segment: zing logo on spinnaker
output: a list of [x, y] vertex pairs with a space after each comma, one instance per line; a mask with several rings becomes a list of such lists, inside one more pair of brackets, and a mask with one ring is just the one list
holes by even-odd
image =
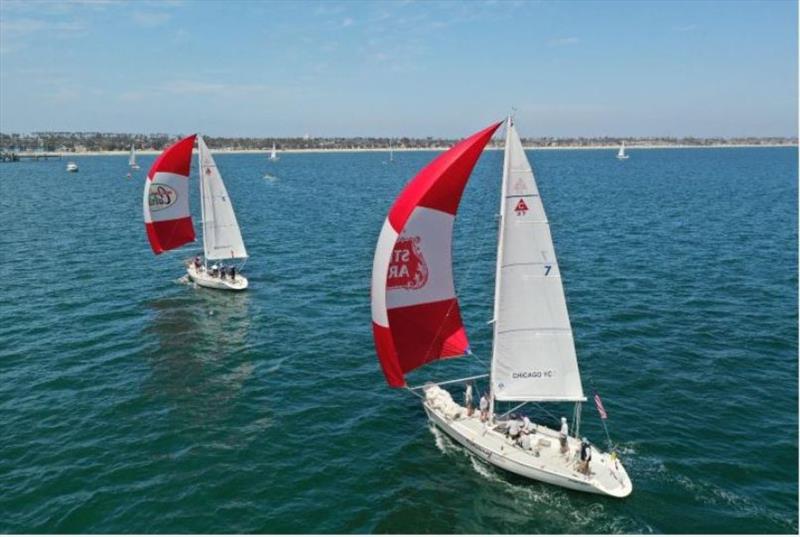
[[424, 287], [428, 280], [428, 268], [420, 248], [420, 237], [400, 237], [396, 242], [391, 258], [387, 275], [387, 289], [398, 289], [415, 290]]
[[152, 183], [149, 190], [149, 196], [148, 200], [149, 206], [152, 211], [156, 211], [163, 210], [175, 204], [177, 200], [178, 196], [177, 192], [170, 186], [164, 184]]

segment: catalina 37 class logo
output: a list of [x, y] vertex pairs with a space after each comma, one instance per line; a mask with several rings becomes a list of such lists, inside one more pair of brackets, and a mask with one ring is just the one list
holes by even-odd
[[165, 209], [175, 204], [178, 197], [177, 192], [171, 187], [165, 184], [153, 183], [150, 185], [148, 202], [151, 210], [156, 211]]
[[398, 289], [415, 290], [424, 287], [428, 280], [428, 269], [420, 248], [420, 237], [400, 237], [396, 242], [389, 265], [387, 279], [387, 289]]

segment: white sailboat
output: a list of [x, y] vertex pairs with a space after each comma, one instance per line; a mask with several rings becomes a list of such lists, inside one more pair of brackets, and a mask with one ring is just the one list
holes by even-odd
[[202, 137], [197, 136], [201, 199], [201, 208], [204, 255], [204, 261], [201, 265], [195, 260], [187, 264], [187, 271], [189, 278], [200, 286], [232, 290], [245, 290], [248, 286], [248, 280], [240, 274], [228, 275], [215, 264], [208, 268], [208, 262], [239, 259], [246, 260], [248, 257], [231, 201], [215, 162]]
[[272, 149], [268, 158], [271, 161], [278, 161], [279, 159], [276, 148], [276, 145], [273, 141], [273, 144]]
[[192, 135], [171, 145], [157, 158], [150, 170], [145, 185], [143, 207], [147, 235], [154, 253], [159, 254], [179, 247], [195, 240], [194, 228], [189, 207], [189, 190], [188, 186], [194, 142], [197, 140], [204, 258], [197, 257], [186, 262], [187, 277], [200, 286], [225, 290], [239, 291], [248, 288], [248, 280], [237, 271], [234, 265], [223, 266], [222, 261], [244, 260], [248, 257], [231, 201], [213, 157], [201, 136]]
[[135, 146], [132, 144], [129, 157], [129, 162], [128, 162], [130, 170], [139, 170], [140, 166], [136, 163], [136, 157]]
[[619, 150], [617, 154], [616, 158], [620, 160], [625, 160], [629, 158], [629, 157], [625, 152], [625, 142], [623, 141]]
[[[511, 117], [507, 121], [498, 242], [494, 305], [494, 334], [486, 421], [455, 402], [442, 385], [463, 383], [486, 375], [408, 388], [422, 394], [424, 410], [432, 423], [481, 460], [524, 477], [580, 491], [624, 498], [632, 492], [632, 484], [616, 454], [609, 454], [579, 440], [580, 405], [585, 400], [562, 283], [548, 223], [532, 171]], [[483, 148], [501, 122], [464, 140], [429, 164], [408, 184], [391, 209], [380, 236], [374, 260], [372, 294], [373, 330], [378, 356], [389, 385], [407, 388], [403, 374], [431, 361], [471, 354], [455, 293], [450, 252], [452, 228], [463, 188]], [[527, 403], [575, 402], [573, 426], [562, 448], [559, 432], [543, 425], [531, 424], [517, 442], [505, 433], [514, 427], [508, 413], [495, 415], [495, 402], [516, 402], [519, 409]], [[592, 455], [587, 469], [580, 460], [582, 451]]]
[[389, 163], [393, 163], [394, 162], [393, 151], [393, 147], [391, 139], [389, 142]]

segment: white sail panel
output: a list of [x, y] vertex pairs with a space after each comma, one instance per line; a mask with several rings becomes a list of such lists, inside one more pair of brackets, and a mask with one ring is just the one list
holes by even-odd
[[203, 238], [205, 258], [209, 260], [217, 260], [248, 257], [231, 201], [210, 151], [202, 138], [198, 136], [199, 164], [201, 195], [201, 201], [203, 213]]
[[132, 144], [129, 159], [129, 166], [132, 166], [131, 167], [136, 165], [136, 161], [135, 146], [133, 145]]
[[492, 388], [495, 399], [503, 401], [575, 401], [584, 399], [571, 328], [561, 278], [548, 223], [531, 168], [514, 125], [509, 120], [506, 141], [496, 282], [494, 337], [492, 363]]

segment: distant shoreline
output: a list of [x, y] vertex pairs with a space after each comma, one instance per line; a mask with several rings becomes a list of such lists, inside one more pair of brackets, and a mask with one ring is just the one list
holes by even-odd
[[[798, 144], [717, 144], [701, 145], [669, 144], [659, 145], [654, 144], [650, 145], [640, 145], [626, 146], [627, 151], [658, 149], [704, 149], [737, 148], [798, 147]], [[390, 148], [333, 148], [329, 149], [317, 148], [310, 148], [306, 149], [289, 149], [279, 150], [278, 153], [382, 153], [388, 153]], [[549, 147], [537, 146], [525, 146], [524, 150], [619, 150], [619, 145], [605, 145], [601, 146], [553, 146]], [[63, 158], [89, 156], [127, 156], [130, 152], [126, 150], [114, 151], [54, 152]], [[212, 149], [213, 154], [268, 154], [270, 149]], [[446, 150], [453, 146], [443, 146], [441, 147], [397, 148], [391, 149], [396, 153], [421, 151], [430, 152], [438, 152]], [[162, 150], [137, 150], [137, 155], [159, 155]], [[502, 150], [502, 147], [487, 147], [486, 150]], [[32, 155], [32, 152], [21, 152], [19, 154]]]

